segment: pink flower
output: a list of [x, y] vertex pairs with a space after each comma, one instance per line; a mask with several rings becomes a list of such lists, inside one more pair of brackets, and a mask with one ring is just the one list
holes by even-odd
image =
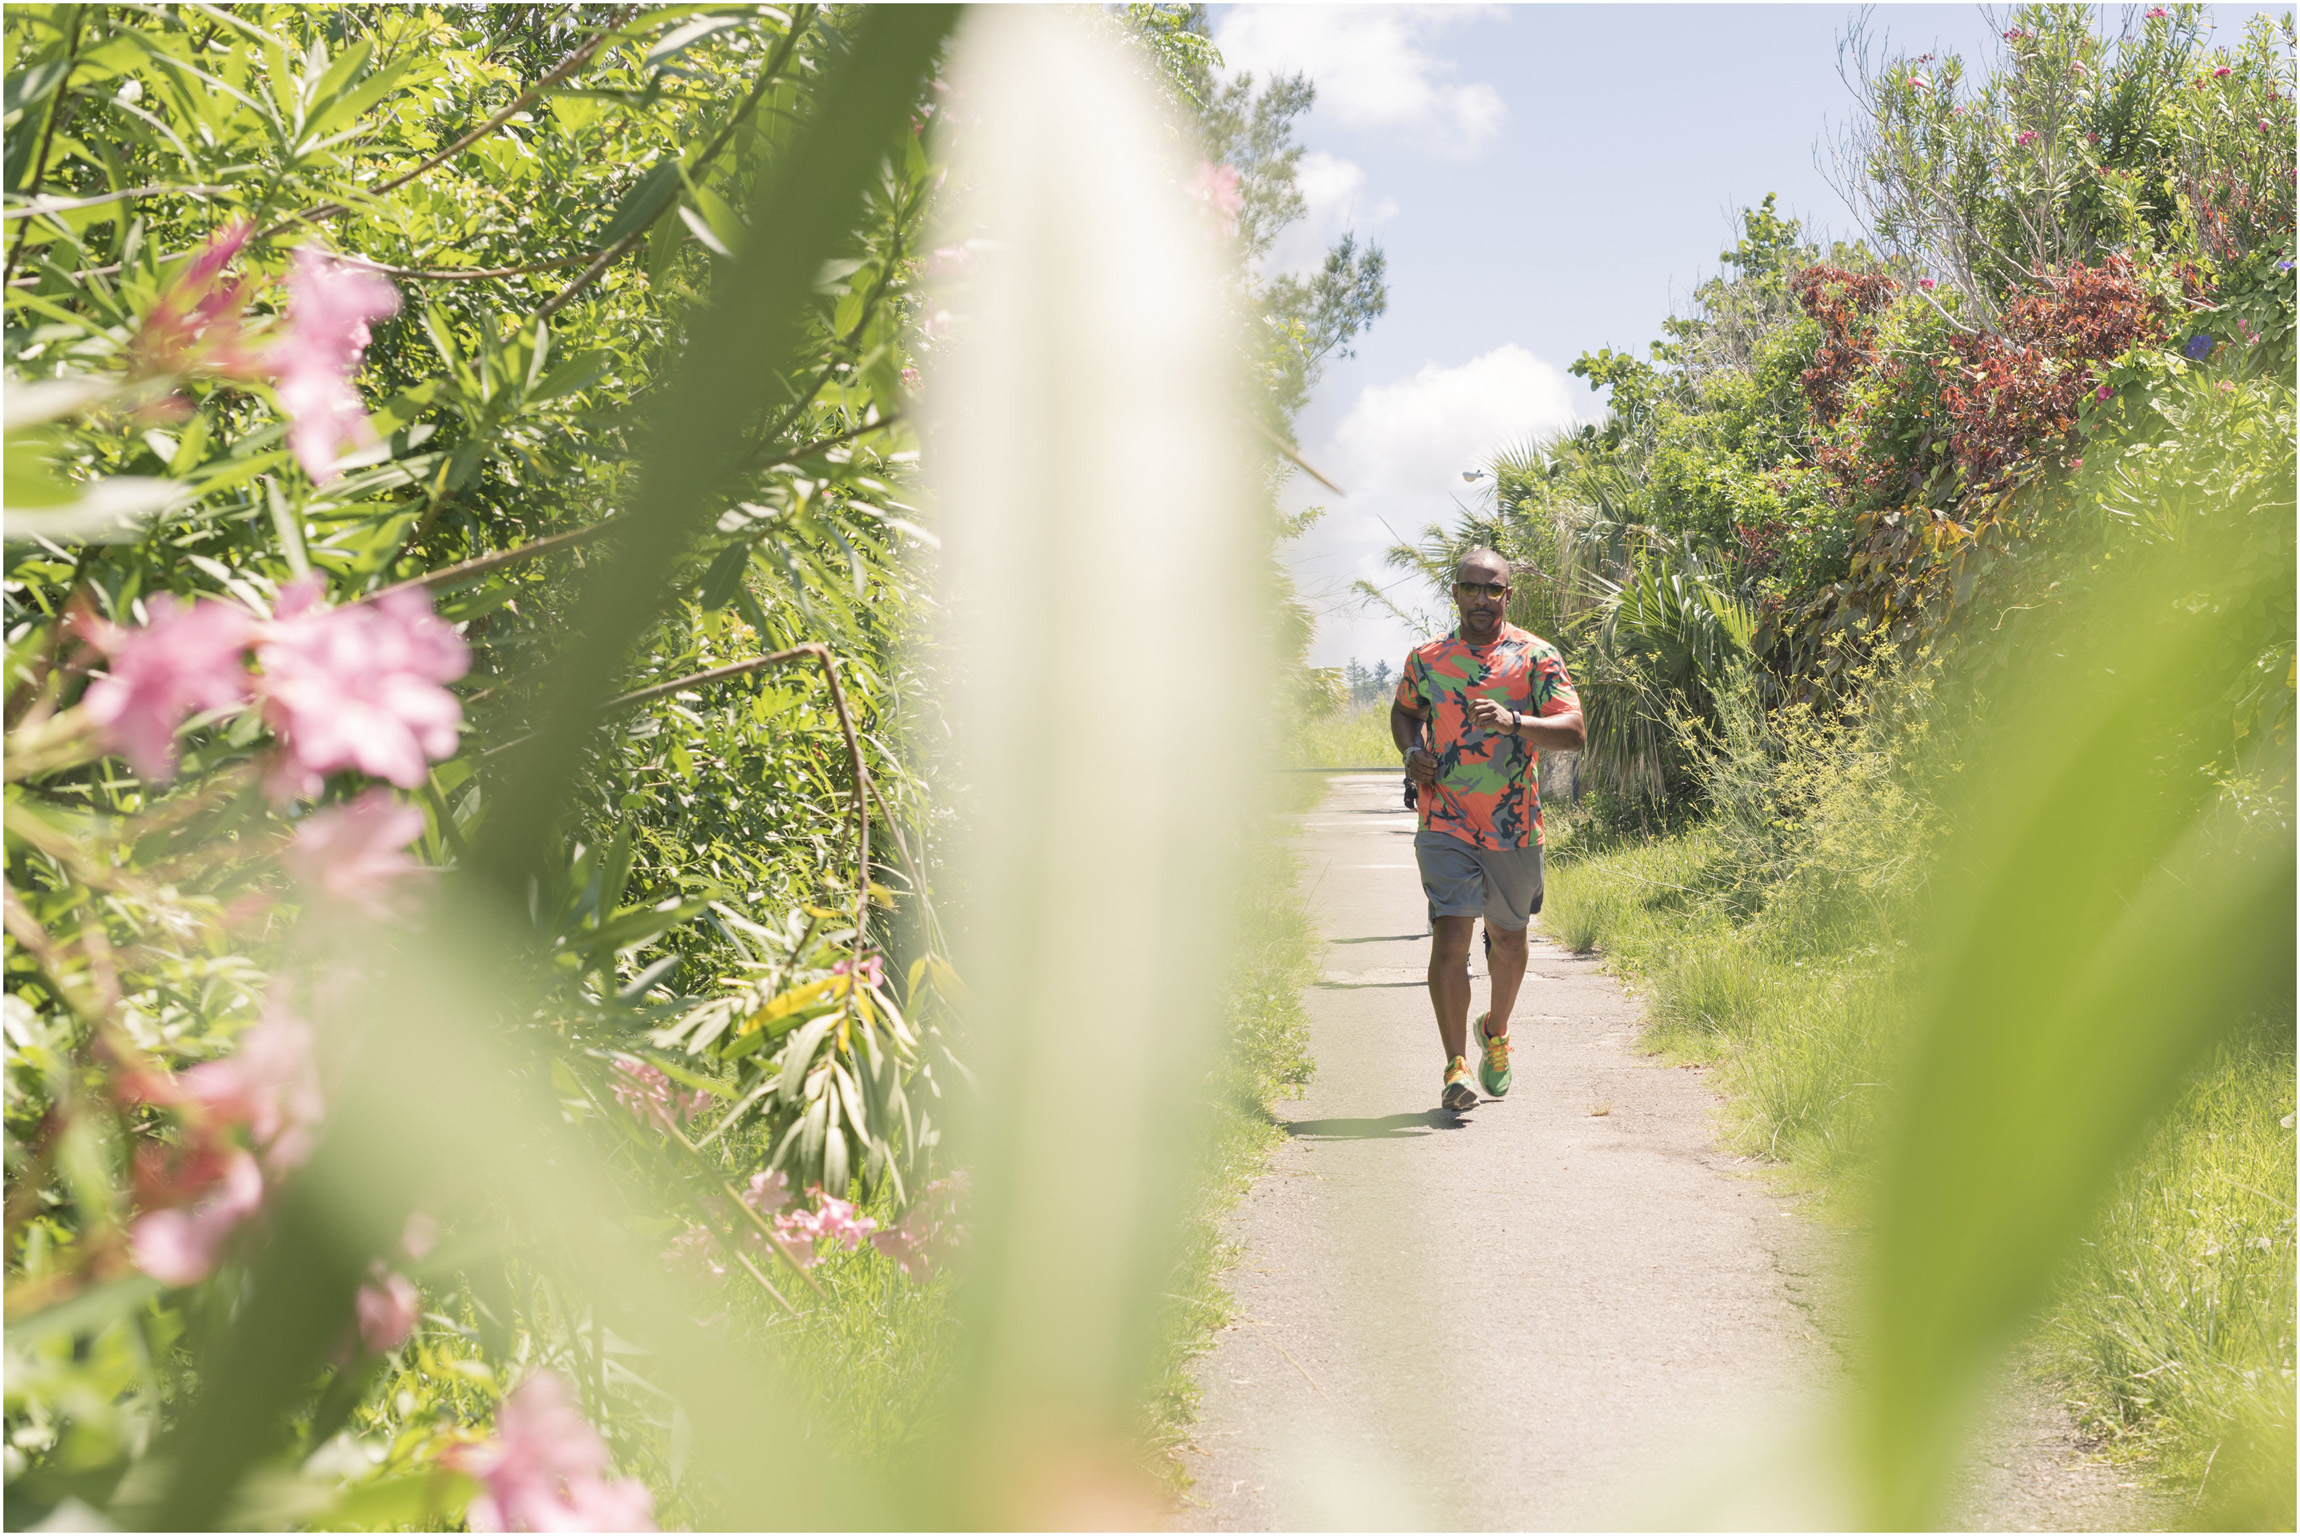
[[931, 1276], [933, 1265], [926, 1237], [904, 1225], [899, 1225], [873, 1235], [871, 1241], [876, 1250], [895, 1262], [899, 1270], [906, 1278], [922, 1281]]
[[275, 1002], [268, 1004], [261, 1022], [242, 1033], [233, 1055], [196, 1066], [182, 1076], [183, 1097], [199, 1104], [218, 1120], [246, 1125], [268, 1168], [276, 1173], [297, 1166], [308, 1156], [326, 1108], [308, 1026]]
[[279, 402], [290, 418], [289, 442], [309, 477], [321, 484], [338, 476], [336, 462], [345, 445], [373, 442], [375, 434], [350, 380], [370, 339], [368, 323], [396, 313], [400, 300], [392, 284], [375, 274], [340, 262], [314, 245], [298, 248], [288, 279], [287, 332], [268, 354]]
[[923, 1282], [961, 1241], [962, 1231], [957, 1221], [956, 1206], [967, 1185], [963, 1171], [929, 1184], [898, 1224], [871, 1237], [874, 1248], [895, 1262], [906, 1278]]
[[2016, 146], [2024, 147], [2036, 141], [2040, 136], [2036, 131], [2023, 131], [2016, 138]]
[[802, 1270], [816, 1262], [818, 1243], [843, 1243], [851, 1252], [878, 1227], [875, 1219], [860, 1215], [850, 1202], [829, 1196], [818, 1187], [810, 1191], [818, 1204], [815, 1210], [798, 1209], [775, 1217], [775, 1243]]
[[2233, 67], [2224, 65], [2215, 68], [2212, 72], [2213, 78], [2224, 78], [2230, 76], [2233, 72]]
[[856, 1250], [864, 1239], [877, 1229], [878, 1224], [874, 1218], [860, 1215], [853, 1203], [825, 1194], [819, 1188], [814, 1191], [819, 1205], [814, 1224], [814, 1236], [818, 1242], [843, 1243], [850, 1252]]
[[429, 761], [444, 759], [457, 750], [461, 703], [443, 686], [469, 670], [469, 649], [459, 633], [431, 612], [429, 595], [416, 588], [365, 603], [334, 609], [318, 608], [319, 582], [314, 578], [292, 584], [282, 592], [278, 615], [258, 651], [265, 714], [287, 749], [286, 786], [295, 793], [316, 793], [322, 774], [350, 767], [409, 789], [426, 782]]
[[149, 622], [131, 629], [98, 619], [82, 619], [80, 629], [110, 660], [109, 674], [92, 682], [84, 699], [86, 710], [107, 750], [119, 752], [146, 779], [170, 779], [175, 771], [174, 733], [195, 712], [239, 706], [251, 695], [244, 654], [257, 633], [253, 616], [235, 604], [205, 598], [188, 603], [163, 593], [149, 600]]
[[2096, 400], [2104, 402], [2112, 398], [2114, 392], [2108, 383], [2104, 382], [2097, 387], [2095, 394]]
[[1934, 290], [1937, 285], [1935, 280], [1928, 278], [1922, 278], [1917, 282], [1920, 289], [1928, 292]]
[[373, 786], [351, 802], [314, 811], [299, 824], [294, 842], [282, 855], [282, 862], [299, 881], [324, 895], [380, 919], [394, 915], [393, 888], [406, 879], [426, 872], [406, 851], [406, 845], [422, 835], [427, 821], [421, 809], [397, 800], [388, 789]]
[[784, 1209], [790, 1202], [790, 1182], [787, 1173], [779, 1170], [754, 1173], [742, 1195], [743, 1203], [762, 1216], [771, 1216]]
[[1209, 216], [1217, 221], [1225, 237], [1235, 237], [1242, 203], [1238, 172], [1235, 167], [1202, 160], [1191, 192]]
[[906, 366], [900, 371], [900, 375], [906, 387], [914, 390], [919, 387], [921, 380], [920, 370], [913, 366]]
[[802, 1270], [810, 1268], [819, 1260], [814, 1245], [814, 1219], [812, 1213], [801, 1210], [780, 1215], [774, 1219], [772, 1239], [775, 1246], [790, 1263]]
[[1930, 91], [1932, 84], [1929, 78], [1923, 75], [1912, 74], [1908, 78], [1910, 83], [1913, 87]]
[[2164, 8], [2158, 7], [2146, 11], [2145, 20], [2152, 20], [2165, 19], [2169, 13]]
[[926, 274], [932, 278], [963, 271], [971, 267], [974, 259], [974, 252], [965, 245], [949, 245], [933, 249], [926, 263]]
[[670, 1124], [673, 1100], [669, 1079], [659, 1068], [650, 1063], [631, 1060], [619, 1060], [613, 1064], [617, 1078], [612, 1084], [612, 1092], [617, 1101], [642, 1122], [653, 1121], [667, 1128]]
[[[883, 974], [883, 960], [879, 955], [873, 954], [865, 959], [860, 973], [864, 987], [875, 989], [881, 986]], [[850, 971], [852, 962], [848, 959], [842, 959], [832, 964], [832, 975], [844, 975]]]
[[452, 1452], [452, 1465], [480, 1479], [484, 1486], [468, 1507], [465, 1520], [472, 1531], [652, 1531], [652, 1497], [637, 1479], [608, 1480], [611, 1457], [597, 1433], [575, 1407], [565, 1381], [550, 1371], [537, 1371], [528, 1375], [498, 1407], [496, 1437]]
[[718, 1244], [706, 1228], [692, 1224], [666, 1248], [664, 1256], [666, 1261], [699, 1278], [707, 1278], [714, 1282], [723, 1281], [727, 1266], [717, 1255]]
[[417, 1211], [410, 1214], [403, 1226], [401, 1237], [402, 1248], [411, 1260], [420, 1263], [436, 1246], [440, 1233], [438, 1221], [425, 1212]]
[[184, 1286], [203, 1280], [214, 1269], [222, 1246], [236, 1228], [259, 1208], [264, 1188], [262, 1174], [253, 1156], [236, 1151], [224, 1163], [222, 1180], [206, 1200], [189, 1209], [174, 1208], [149, 1211], [137, 1217], [130, 1228], [130, 1254], [137, 1267], [167, 1286]]
[[162, 288], [131, 344], [132, 368], [137, 375], [211, 373], [246, 376], [261, 372], [261, 360], [242, 345], [242, 317], [253, 285], [245, 280], [223, 286], [223, 272], [254, 232], [253, 222], [243, 218], [232, 221], [208, 240]]
[[355, 1297], [355, 1311], [362, 1344], [372, 1354], [386, 1354], [400, 1347], [412, 1334], [419, 1317], [420, 1297], [414, 1285], [407, 1278], [378, 1264], [372, 1267], [369, 1280], [360, 1286]]

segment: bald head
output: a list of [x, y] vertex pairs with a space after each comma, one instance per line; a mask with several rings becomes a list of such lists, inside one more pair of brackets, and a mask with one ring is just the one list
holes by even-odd
[[1456, 580], [1462, 582], [1508, 582], [1510, 574], [1510, 562], [1491, 548], [1479, 547], [1466, 552], [1457, 564]]

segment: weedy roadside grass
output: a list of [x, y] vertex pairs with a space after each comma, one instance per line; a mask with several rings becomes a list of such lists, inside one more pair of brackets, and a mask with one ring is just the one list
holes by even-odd
[[1327, 787], [1320, 775], [1270, 775], [1286, 781], [1271, 789], [1274, 805], [1255, 828], [1236, 904], [1232, 973], [1225, 999], [1224, 1052], [1208, 1083], [1211, 1100], [1196, 1183], [1198, 1197], [1185, 1225], [1175, 1267], [1161, 1359], [1144, 1410], [1144, 1439], [1167, 1490], [1178, 1500], [1191, 1484], [1187, 1445], [1200, 1400], [1191, 1366], [1234, 1315], [1232, 1298], [1220, 1280], [1234, 1255], [1220, 1228], [1223, 1217], [1252, 1184], [1282, 1134], [1272, 1106], [1307, 1082], [1312, 1068], [1300, 989], [1315, 974], [1316, 936], [1296, 889], [1298, 862], [1286, 841], [1291, 829], [1287, 814], [1313, 807]]
[[1397, 762], [1399, 756], [1389, 730], [1389, 704], [1386, 699], [1373, 704], [1346, 708], [1302, 722], [1292, 735], [1292, 764], [1304, 767], [1381, 768]]
[[[2245, 1525], [2289, 1519], [2294, 1418], [2294, 1050], [2288, 1022], [2267, 1021], [2218, 1051], [2119, 1182], [2035, 1332], [2030, 1358], [2110, 1455], [2146, 1464], [2153, 1477], [2190, 1495], [2197, 1519]], [[1606, 835], [1585, 818], [1553, 815], [1549, 841], [1552, 874], [1541, 922], [1562, 945], [1600, 954], [1646, 994], [1649, 1045], [1673, 1060], [1706, 1062], [1727, 1105], [1723, 1136], [1733, 1150], [1770, 1159], [1785, 1184], [1815, 1193], [1824, 1219], [1858, 1223], [1867, 1191], [1868, 1159], [1890, 1091], [1893, 1057], [1920, 983], [1916, 955], [1880, 912], [1861, 921], [1790, 899], [1751, 905], [1718, 868], [1727, 842], [1713, 824], [1642, 838]], [[2250, 1477], [2251, 1487], [2213, 1487], [2218, 1478]], [[2284, 1469], [2260, 1485], [2260, 1467]]]

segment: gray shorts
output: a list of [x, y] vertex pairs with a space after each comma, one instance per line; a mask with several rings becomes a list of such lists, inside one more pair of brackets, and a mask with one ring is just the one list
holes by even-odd
[[1512, 933], [1524, 930], [1542, 905], [1543, 885], [1542, 849], [1538, 844], [1521, 849], [1482, 849], [1445, 833], [1425, 830], [1415, 834], [1415, 852], [1433, 924], [1436, 917], [1484, 917], [1490, 928]]

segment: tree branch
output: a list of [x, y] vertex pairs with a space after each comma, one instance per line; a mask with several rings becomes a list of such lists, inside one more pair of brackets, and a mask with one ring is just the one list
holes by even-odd
[[[717, 155], [740, 125], [747, 120], [770, 85], [778, 80], [815, 15], [812, 5], [794, 8], [789, 26], [763, 68], [759, 80], [740, 106], [687, 169], [690, 173], [699, 171]], [[539, 309], [535, 318], [547, 319], [598, 279], [612, 264], [636, 244], [677, 202], [672, 196], [648, 220], [596, 256], [585, 271]]]
[[[631, 3], [614, 13], [600, 30], [573, 51], [493, 117], [406, 172], [367, 191], [366, 197], [379, 197], [410, 182], [489, 135], [534, 103], [540, 94], [582, 66], [604, 42], [638, 11], [639, 6]], [[258, 238], [267, 238], [296, 223], [316, 220], [350, 211], [344, 203], [323, 203], [288, 216], [261, 232]]]

